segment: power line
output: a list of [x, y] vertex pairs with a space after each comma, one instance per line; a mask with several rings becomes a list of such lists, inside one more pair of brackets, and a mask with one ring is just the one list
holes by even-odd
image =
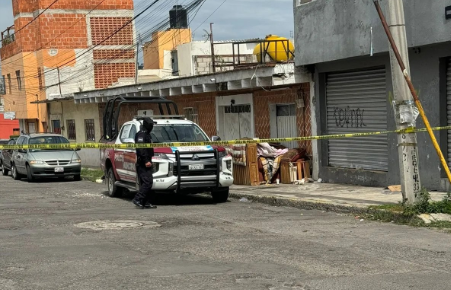
[[[133, 45], [126, 45], [122, 46], [119, 50], [123, 50], [122, 54], [117, 55], [120, 56], [128, 52], [128, 50], [134, 48], [135, 44], [131, 44]], [[169, 22], [167, 19], [163, 25], [160, 25], [161, 21], [157, 26], [158, 26], [156, 30], [152, 30], [152, 29], [146, 32], [146, 33], [150, 32], [150, 34], [156, 31], [159, 31], [159, 28], [164, 27], [164, 25], [168, 24]], [[206, 0], [196, 0], [191, 3], [190, 8], [191, 8], [195, 7], [196, 6], [191, 4], [196, 4], [198, 5], [204, 1]], [[74, 77], [78, 73], [74, 73], [76, 74], [72, 75], [65, 80], [61, 82], [61, 83], [65, 83], [69, 81]], [[96, 47], [92, 47], [75, 58], [79, 58], [84, 54]], [[115, 60], [106, 60], [103, 62], [98, 62], [101, 64], [106, 64], [110, 63]], [[59, 83], [58, 83], [47, 86], [47, 88], [53, 87], [58, 85]], [[108, 37], [103, 40], [105, 41], [111, 38], [114, 34], [114, 33]], [[79, 72], [82, 74], [87, 70], [84, 69]], [[52, 70], [49, 70], [44, 73], [48, 73]], [[68, 61], [68, 62], [73, 61], [73, 59]], [[164, 43], [160, 45], [164, 45], [166, 43]], [[142, 14], [141, 12], [140, 15]]]
[[[66, 30], [61, 33], [57, 36], [53, 38], [45, 44], [44, 45], [40, 45], [42, 46], [36, 50], [38, 50], [42, 49], [55, 40], [67, 32], [80, 22], [84, 18], [81, 18], [77, 21], [71, 26]], [[26, 57], [34, 53], [35, 51], [31, 52], [28, 53], [28, 54], [17, 60], [12, 60], [6, 63], [2, 63], [3, 66], [7, 65], [10, 63], [16, 62], [22, 60]], [[94, 11], [102, 4], [107, 0], [102, 0], [96, 6], [87, 13], [84, 15], [86, 16], [90, 14]]]
[[[130, 24], [133, 20], [138, 18], [140, 16], [147, 10], [154, 5], [157, 1], [153, 3], [131, 20], [129, 21], [114, 33], [108, 37], [107, 37], [100, 43], [84, 52], [80, 55], [75, 57], [77, 58], [81, 57], [86, 54], [90, 50], [91, 50], [101, 44], [115, 35], [120, 31]], [[65, 80], [52, 85], [46, 86], [41, 89], [44, 90], [61, 84], [66, 83], [72, 80], [73, 81], [75, 77], [79, 83], [83, 82], [85, 79], [78, 79], [81, 75], [79, 74], [85, 74], [86, 69], [81, 69], [80, 73], [76, 73], [72, 75]], [[202, 6], [205, 2], [205, 0], [198, 0], [192, 2], [188, 8], [193, 8], [197, 5], [201, 4], [197, 10], [193, 18], [193, 21]], [[159, 30], [157, 29], [166, 26], [169, 21], [161, 21], [153, 28], [158, 28], [155, 30], [150, 29], [146, 32], [150, 35], [154, 32]], [[122, 54], [127, 53], [127, 48], [133, 48], [135, 44], [127, 46], [126, 45], [122, 46], [123, 50], [124, 50]], [[209, 17], [210, 17], [227, 1], [225, 0]], [[106, 61], [101, 63], [110, 63], [115, 60], [105, 60]], [[197, 27], [195, 31], [205, 22], [208, 18]], [[36, 89], [36, 92], [40, 92], [41, 90]], [[171, 39], [168, 40], [168, 41], [162, 44], [168, 43]], [[74, 60], [69, 60], [66, 64], [70, 62]], [[51, 72], [52, 70], [45, 72], [46, 73]], [[28, 90], [32, 89], [29, 86]]]

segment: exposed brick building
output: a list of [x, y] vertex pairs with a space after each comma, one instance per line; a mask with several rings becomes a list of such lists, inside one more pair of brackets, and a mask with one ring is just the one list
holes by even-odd
[[38, 131], [46, 131], [50, 128], [54, 129], [58, 124], [50, 124], [61, 119], [57, 116], [47, 116], [47, 104], [30, 104], [32, 102], [61, 97], [61, 95], [82, 91], [106, 88], [123, 77], [135, 77], [135, 57], [134, 48], [135, 30], [132, 22], [113, 37], [109, 37], [133, 18], [133, 0], [92, 0], [88, 1], [60, 0], [43, 12], [54, 1], [50, 0], [12, 0], [13, 4], [14, 25], [2, 31], [2, 47], [0, 51], [2, 62], [2, 74], [6, 86], [5, 110], [16, 112], [16, 118], [21, 120], [21, 129], [29, 132]]

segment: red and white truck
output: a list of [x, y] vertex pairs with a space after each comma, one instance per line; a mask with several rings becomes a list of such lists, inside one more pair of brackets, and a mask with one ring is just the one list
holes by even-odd
[[[232, 157], [227, 154], [224, 147], [206, 145], [208, 146], [180, 147], [156, 147], [153, 159], [154, 179], [153, 190], [157, 192], [173, 192], [183, 194], [192, 194], [210, 192], [216, 202], [226, 202], [229, 195], [229, 187], [233, 184], [232, 163]], [[118, 120], [122, 104], [148, 103], [158, 105], [160, 116], [151, 116], [156, 123], [151, 134], [153, 143], [190, 142], [207, 142], [211, 140], [207, 135], [198, 125], [179, 116], [176, 104], [164, 98], [118, 97], [107, 102], [103, 118], [104, 135], [101, 141], [113, 144], [134, 144], [135, 134], [139, 131], [142, 124], [138, 116], [127, 122], [126, 121], [118, 131]], [[100, 155], [102, 168], [105, 174], [105, 180], [108, 187], [108, 194], [112, 197], [120, 195], [122, 190], [139, 191], [139, 183], [136, 172], [136, 149], [109, 149], [101, 149]], [[214, 141], [219, 138], [213, 137]]]

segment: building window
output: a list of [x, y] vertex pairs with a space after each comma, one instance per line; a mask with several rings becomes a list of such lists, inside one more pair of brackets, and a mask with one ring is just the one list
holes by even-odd
[[95, 132], [94, 119], [87, 119], [85, 120], [85, 124], [86, 140], [89, 141], [95, 141]]
[[67, 120], [67, 127], [68, 139], [71, 140], [76, 140], [76, 133], [75, 120]]
[[60, 120], [52, 120], [52, 123], [53, 133], [57, 134], [61, 134], [61, 125]]
[[191, 121], [197, 124], [198, 124], [198, 116], [197, 109], [192, 107], [186, 107], [188, 108], [184, 108], [184, 114], [186, 119]]
[[11, 75], [9, 74], [7, 74], [8, 85], [9, 93], [12, 94], [12, 90]]
[[19, 91], [22, 90], [22, 82], [20, 70], [17, 70], [16, 72], [16, 76], [18, 89]]
[[0, 93], [1, 95], [5, 95], [6, 93], [6, 89], [5, 76], [3, 75], [1, 80], [0, 81]]

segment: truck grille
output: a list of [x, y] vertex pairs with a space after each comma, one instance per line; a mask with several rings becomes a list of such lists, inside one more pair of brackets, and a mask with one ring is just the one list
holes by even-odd
[[[217, 187], [219, 183], [220, 162], [218, 150], [213, 151], [215, 152], [208, 151], [186, 152], [180, 152], [176, 151], [175, 155], [176, 163], [174, 166], [174, 176], [178, 176], [178, 190], [185, 188], [196, 186], [211, 187]], [[197, 164], [203, 164], [204, 168], [197, 170], [190, 170], [189, 165], [195, 165]], [[213, 176], [216, 180], [212, 180]]]

